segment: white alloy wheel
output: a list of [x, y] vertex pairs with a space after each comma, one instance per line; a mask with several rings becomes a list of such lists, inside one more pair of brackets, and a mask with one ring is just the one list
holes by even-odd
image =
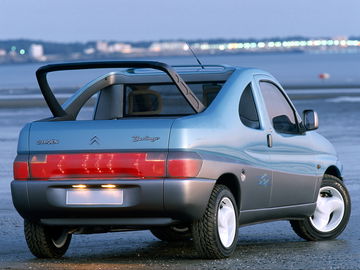
[[55, 247], [60, 248], [62, 248], [66, 243], [69, 235], [66, 230], [63, 230], [63, 231], [56, 234], [52, 236], [51, 240]]
[[337, 228], [341, 222], [343, 218], [345, 210], [345, 205], [344, 200], [340, 192], [336, 189], [329, 186], [325, 186], [320, 189], [314, 214], [310, 219], [312, 226], [317, 230], [321, 232], [329, 232]]
[[206, 209], [201, 219], [193, 221], [191, 229], [193, 241], [197, 251], [202, 258], [213, 259], [222, 259], [231, 256], [234, 252], [237, 246], [238, 226], [238, 210], [235, 198], [229, 188], [221, 184], [216, 184], [213, 189]]
[[228, 197], [223, 197], [219, 205], [217, 215], [218, 232], [220, 240], [222, 245], [226, 248], [230, 247], [233, 243], [237, 228], [236, 219], [235, 209], [232, 202], [231, 201]]

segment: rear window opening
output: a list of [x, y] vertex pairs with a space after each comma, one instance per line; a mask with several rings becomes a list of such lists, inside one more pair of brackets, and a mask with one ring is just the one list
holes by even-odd
[[[166, 116], [187, 115], [194, 114], [195, 112], [178, 90], [174, 84], [133, 84], [131, 85], [125, 85], [124, 98], [124, 111], [123, 113], [124, 117], [139, 116]], [[222, 87], [223, 83], [189, 83], [187, 84], [201, 102], [207, 107], [214, 99]]]
[[[108, 120], [141, 117], [176, 117], [190, 115], [196, 113], [174, 84], [168, 83], [138, 83], [132, 84], [116, 85], [103, 89], [92, 97], [81, 109], [76, 120]], [[215, 98], [223, 86], [224, 82], [198, 82], [194, 83], [186, 83], [189, 87], [206, 108]]]

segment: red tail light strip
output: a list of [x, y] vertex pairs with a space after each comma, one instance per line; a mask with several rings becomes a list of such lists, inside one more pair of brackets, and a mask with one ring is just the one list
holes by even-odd
[[101, 179], [159, 179], [167, 177], [185, 178], [196, 177], [201, 169], [202, 161], [198, 154], [187, 152], [151, 152], [139, 153], [98, 153], [54, 154], [34, 155], [30, 156], [29, 161], [23, 156], [18, 156], [14, 162], [14, 179], [19, 180], [46, 180]]
[[31, 157], [30, 164], [31, 177], [34, 179], [48, 179], [101, 178], [161, 178], [165, 176], [165, 161], [166, 155], [163, 153], [152, 154], [144, 153], [85, 153], [81, 154], [64, 154], [36, 155]]
[[15, 160], [13, 166], [14, 179], [17, 180], [28, 180], [30, 177], [28, 162], [28, 158], [27, 155], [18, 155]]

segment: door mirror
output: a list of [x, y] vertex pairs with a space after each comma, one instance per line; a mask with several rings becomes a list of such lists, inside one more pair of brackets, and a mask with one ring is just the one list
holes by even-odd
[[318, 128], [319, 124], [318, 116], [316, 112], [312, 110], [304, 110], [303, 113], [303, 118], [304, 124], [306, 131], [316, 130]]

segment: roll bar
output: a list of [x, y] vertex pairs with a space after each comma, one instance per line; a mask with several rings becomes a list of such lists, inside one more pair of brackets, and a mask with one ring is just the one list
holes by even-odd
[[147, 68], [156, 69], [165, 72], [171, 79], [193, 109], [198, 113], [204, 110], [204, 106], [201, 102], [191, 90], [177, 72], [170, 66], [162, 62], [150, 61], [103, 61], [99, 62], [79, 62], [69, 63], [51, 64], [40, 67], [36, 72], [37, 79], [40, 89], [45, 100], [54, 117], [65, 117], [67, 114], [56, 98], [49, 85], [47, 78], [47, 73], [58, 71], [91, 69], [110, 68]]

